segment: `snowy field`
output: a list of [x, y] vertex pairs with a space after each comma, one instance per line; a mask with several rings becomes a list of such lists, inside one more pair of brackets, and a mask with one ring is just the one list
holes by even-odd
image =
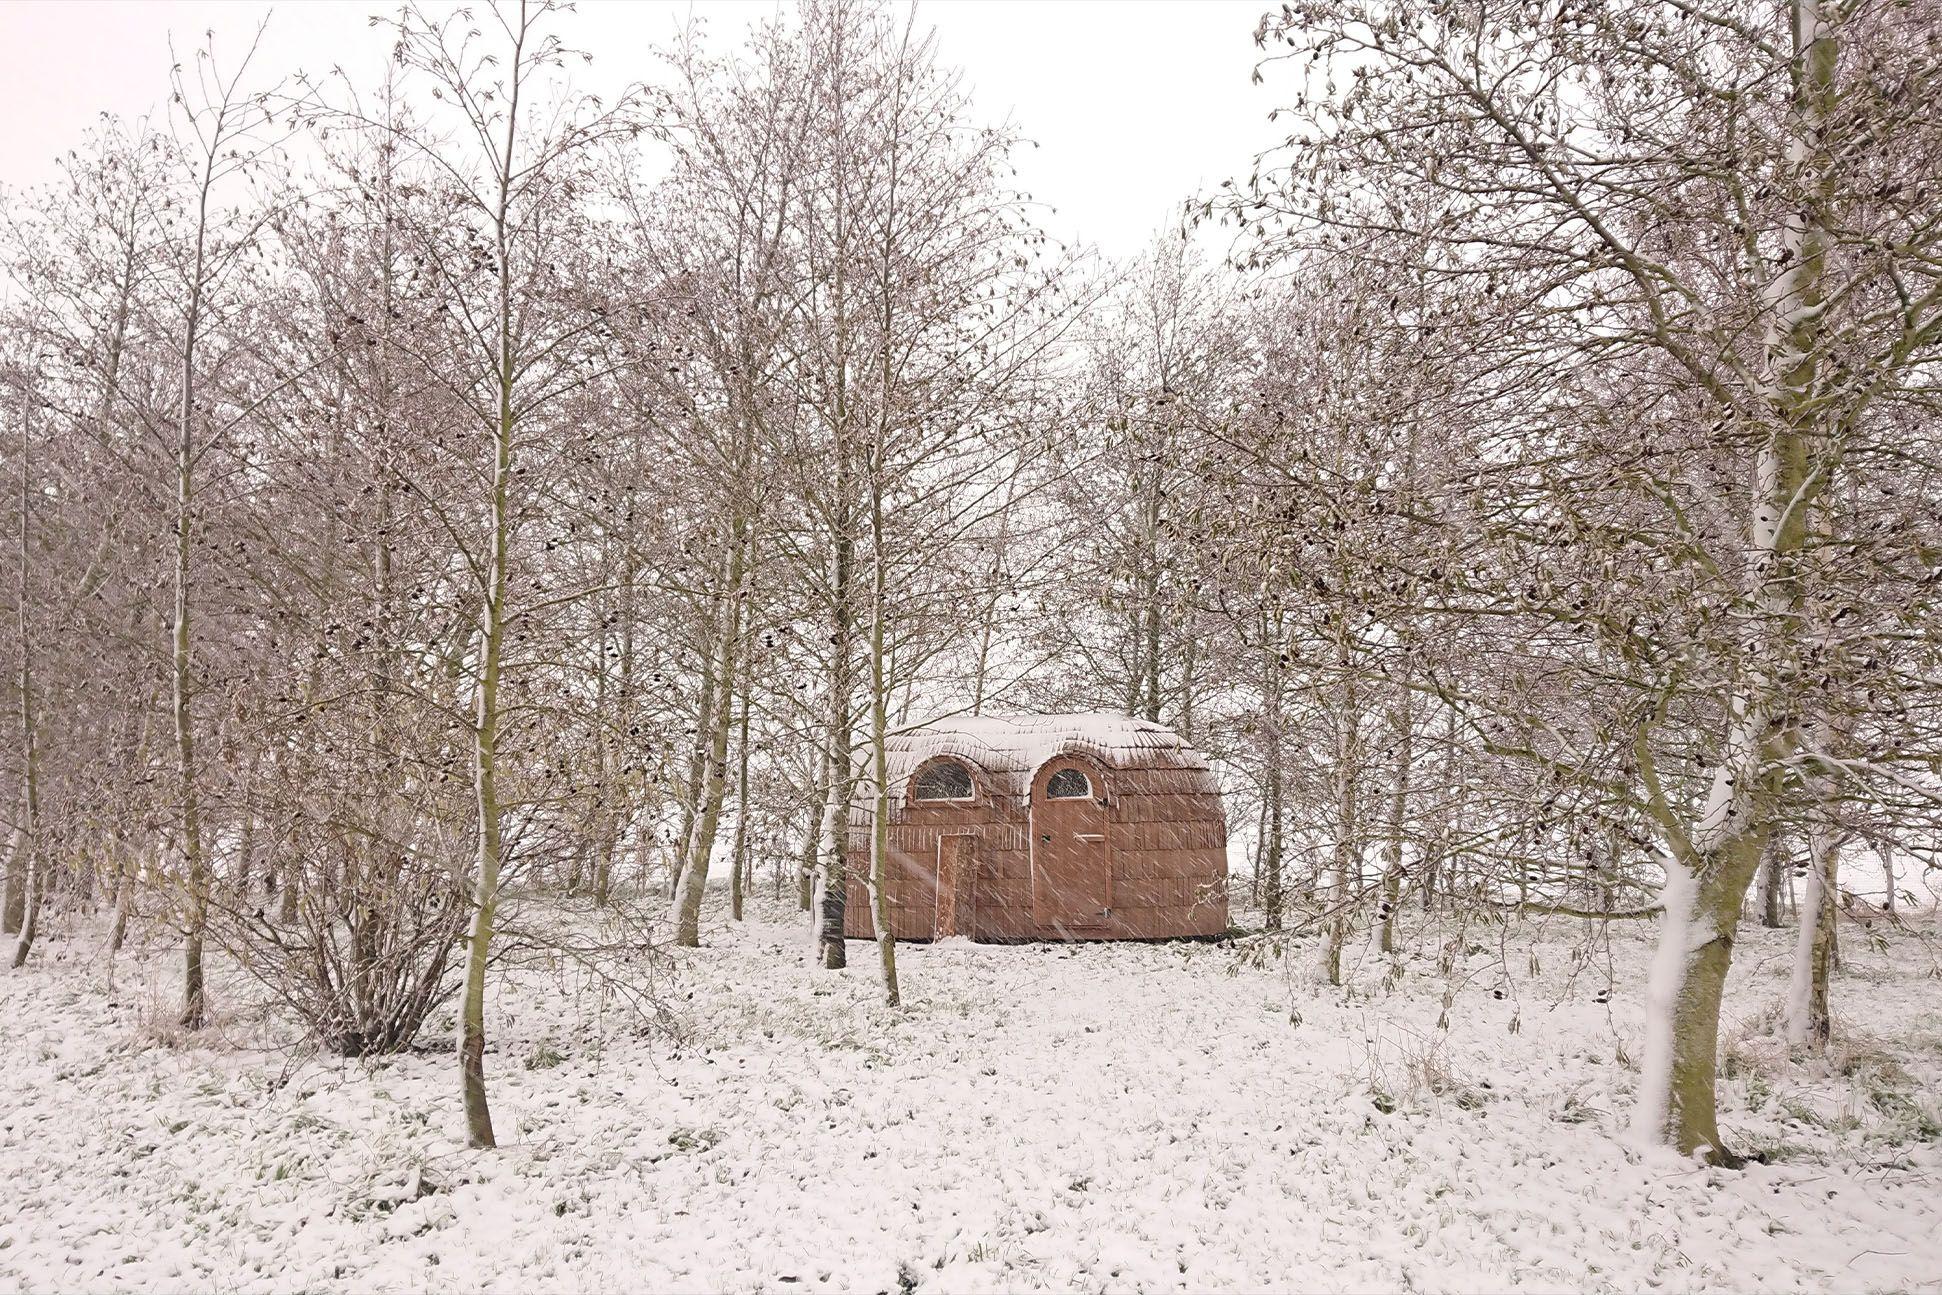
[[1739, 1149], [1770, 1157], [1744, 1172], [1710, 1171], [1630, 1148], [1623, 1131], [1639, 1048], [1644, 927], [1615, 932], [1609, 951], [1575, 961], [1576, 923], [1509, 931], [1475, 927], [1447, 978], [1433, 950], [1407, 959], [1396, 982], [1325, 991], [1218, 944], [901, 948], [908, 1008], [879, 1007], [867, 945], [841, 977], [806, 971], [794, 916], [775, 909], [734, 930], [718, 924], [675, 968], [680, 1039], [647, 1030], [570, 967], [534, 965], [499, 979], [489, 1064], [500, 1152], [462, 1149], [450, 1046], [362, 1064], [304, 1053], [290, 1028], [225, 978], [220, 1027], [191, 1047], [162, 1030], [177, 964], [169, 949], [121, 959], [111, 986], [92, 931], [0, 981], [0, 1288], [45, 1291], [681, 1290], [758, 1291], [1749, 1289], [1942, 1289], [1942, 1003], [1928, 939], [1898, 934], [1887, 954], [1846, 933], [1848, 966], [1835, 983], [1838, 1041], [1831, 1065], [1799, 1065], [1769, 1040], [1767, 1022], [1786, 982], [1785, 933], [1747, 932], [1732, 988], [1723, 1123]]

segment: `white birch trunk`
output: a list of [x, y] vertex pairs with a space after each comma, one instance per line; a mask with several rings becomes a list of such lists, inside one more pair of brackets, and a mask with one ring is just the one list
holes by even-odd
[[1794, 103], [1787, 163], [1800, 194], [1782, 232], [1769, 293], [1766, 353], [1768, 428], [1755, 464], [1749, 537], [1750, 597], [1758, 613], [1732, 702], [1724, 750], [1703, 809], [1689, 829], [1677, 823], [1653, 785], [1654, 806], [1668, 840], [1666, 904], [1648, 997], [1646, 1061], [1634, 1123], [1641, 1136], [1717, 1163], [1737, 1163], [1718, 1135], [1715, 1092], [1720, 1004], [1742, 904], [1770, 832], [1780, 764], [1798, 747], [1798, 718], [1776, 709], [1787, 691], [1773, 673], [1799, 601], [1795, 569], [1814, 499], [1828, 484], [1809, 457], [1826, 439], [1818, 397], [1829, 151], [1824, 135], [1833, 102], [1837, 44], [1815, 0], [1792, 0]]

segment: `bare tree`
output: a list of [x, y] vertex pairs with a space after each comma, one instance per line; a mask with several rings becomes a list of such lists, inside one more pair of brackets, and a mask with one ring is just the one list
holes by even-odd
[[[1743, 897], [1800, 764], [1830, 763], [1851, 777], [1883, 762], [1846, 763], [1802, 743], [1807, 724], [1865, 704], [1848, 671], [1802, 673], [1817, 639], [1878, 636], [1878, 620], [1826, 624], [1815, 580], [1827, 571], [1819, 521], [1914, 372], [1932, 359], [1942, 321], [1932, 256], [1937, 230], [1901, 178], [1934, 165], [1935, 123], [1910, 105], [1930, 92], [1936, 68], [1908, 35], [1913, 11], [1867, 3], [1828, 8], [1805, 0], [1701, 8], [1631, 3], [1546, 11], [1543, 22], [1493, 2], [1441, 10], [1346, 0], [1265, 19], [1259, 38], [1293, 45], [1272, 59], [1308, 68], [1289, 157], [1225, 209], [1262, 230], [1271, 255], [1313, 250], [1387, 256], [1386, 232], [1402, 226], [1421, 240], [1415, 267], [1460, 292], [1465, 314], [1497, 320], [1498, 376], [1605, 402], [1619, 368], [1659, 392], [1659, 407], [1631, 424], [1672, 455], [1639, 462], [1640, 507], [1662, 506], [1690, 555], [1673, 566], [1713, 586], [1703, 606], [1741, 619], [1748, 631], [1729, 639], [1699, 625], [1675, 653], [1639, 619], [1628, 633], [1652, 680], [1630, 697], [1636, 801], [1659, 835], [1668, 877], [1639, 1126], [1680, 1149], [1731, 1162], [1716, 1125], [1714, 1091], [1719, 1004]], [[1553, 427], [1596, 423], [1558, 403]], [[1569, 604], [1538, 594], [1544, 610], [1577, 622]], [[1694, 729], [1708, 733], [1697, 759], [1683, 759]], [[1902, 556], [1872, 548], [1877, 575]], [[1499, 440], [1496, 457], [1518, 458], [1515, 441]]]
[[453, 244], [426, 249], [431, 269], [443, 281], [455, 314], [456, 352], [474, 367], [452, 381], [470, 404], [486, 461], [479, 471], [481, 523], [476, 537], [463, 540], [476, 617], [476, 646], [467, 672], [473, 681], [472, 751], [476, 844], [459, 1025], [459, 1057], [468, 1139], [475, 1147], [496, 1145], [484, 1080], [486, 981], [507, 853], [506, 804], [502, 791], [507, 647], [511, 630], [528, 611], [513, 600], [526, 584], [515, 579], [514, 550], [535, 501], [516, 481], [519, 456], [542, 413], [589, 380], [585, 368], [573, 365], [575, 345], [598, 321], [559, 308], [559, 278], [579, 227], [562, 213], [579, 170], [608, 140], [637, 133], [630, 100], [610, 107], [572, 98], [549, 113], [536, 99], [569, 53], [548, 24], [557, 6], [545, 0], [488, 7], [479, 27], [468, 9], [435, 20], [412, 8], [399, 21], [398, 58], [410, 75], [425, 77], [456, 120], [465, 152], [449, 148], [428, 132], [400, 132], [399, 141], [438, 168], [442, 195], [463, 215], [468, 229]]

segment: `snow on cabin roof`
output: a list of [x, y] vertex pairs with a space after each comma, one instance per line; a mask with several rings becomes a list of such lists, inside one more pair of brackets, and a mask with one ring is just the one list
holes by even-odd
[[942, 755], [963, 759], [987, 775], [994, 791], [1022, 798], [1028, 795], [1033, 774], [1047, 761], [1061, 754], [1081, 753], [1093, 756], [1111, 768], [1158, 767], [1211, 772], [1205, 760], [1170, 729], [1158, 723], [1114, 713], [1090, 712], [1061, 714], [961, 716], [937, 721], [887, 737], [888, 780], [894, 795], [922, 763]]

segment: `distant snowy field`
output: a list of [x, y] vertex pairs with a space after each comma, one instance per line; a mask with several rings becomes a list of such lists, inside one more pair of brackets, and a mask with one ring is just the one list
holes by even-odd
[[180, 1047], [153, 1026], [174, 994], [174, 951], [122, 957], [111, 989], [91, 931], [0, 982], [0, 1288], [51, 1291], [683, 1290], [700, 1291], [1942, 1289], [1942, 1001], [1930, 931], [1872, 950], [1845, 925], [1832, 1066], [1793, 1063], [1764, 1024], [1785, 988], [1787, 934], [1747, 930], [1732, 985], [1723, 1122], [1739, 1148], [1774, 1158], [1737, 1174], [1631, 1150], [1623, 1129], [1640, 1048], [1639, 996], [1649, 928], [1634, 923], [1589, 961], [1573, 961], [1578, 924], [1504, 931], [1475, 925], [1452, 977], [1425, 951], [1388, 987], [1371, 968], [1355, 991], [1317, 989], [1275, 962], [1245, 967], [1232, 946], [901, 946], [907, 1010], [878, 1006], [871, 946], [854, 944], [848, 973], [811, 973], [793, 914], [761, 909], [745, 926], [716, 925], [676, 966], [674, 998], [685, 1039], [646, 1033], [571, 967], [536, 965], [499, 978], [488, 1061], [500, 1152], [463, 1150], [450, 1048], [359, 1064], [298, 1051], [294, 1032], [223, 979], [223, 1020], [206, 1043]]

